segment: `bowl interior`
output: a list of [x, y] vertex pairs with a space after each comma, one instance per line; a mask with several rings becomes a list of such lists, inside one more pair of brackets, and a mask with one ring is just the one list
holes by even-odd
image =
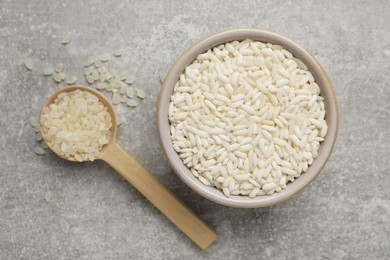
[[[207, 37], [196, 43], [184, 52], [176, 61], [169, 71], [161, 88], [157, 108], [157, 122], [160, 139], [165, 154], [171, 166], [179, 177], [193, 190], [202, 196], [210, 200], [223, 205], [235, 207], [263, 207], [275, 204], [290, 198], [308, 185], [319, 173], [327, 161], [332, 151], [336, 139], [338, 124], [338, 114], [336, 96], [330, 81], [325, 72], [319, 63], [313, 56], [302, 47], [290, 39], [273, 32], [256, 29], [234, 29], [214, 34]], [[232, 196], [228, 198], [217, 188], [206, 186], [199, 181], [183, 163], [174, 149], [170, 137], [170, 133], [168, 117], [168, 110], [170, 99], [174, 86], [185, 69], [190, 64], [194, 61], [198, 54], [218, 45], [236, 40], [243, 40], [248, 38], [254, 40], [281, 45], [295, 56], [304, 62], [314, 77], [321, 90], [321, 96], [325, 98], [326, 120], [328, 127], [328, 132], [325, 140], [321, 143], [318, 156], [309, 167], [307, 172], [303, 174], [293, 182], [288, 184], [286, 189], [281, 192], [266, 196], [258, 196], [254, 198], [250, 198], [247, 196]]]

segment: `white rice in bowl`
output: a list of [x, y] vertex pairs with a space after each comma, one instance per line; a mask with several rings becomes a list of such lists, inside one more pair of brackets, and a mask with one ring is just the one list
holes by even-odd
[[247, 195], [252, 198], [259, 195], [269, 195], [287, 188], [287, 182], [292, 182], [307, 170], [317, 156], [319, 147], [327, 132], [327, 125], [325, 121], [325, 108], [319, 87], [303, 62], [296, 58], [281, 46], [247, 39], [241, 42], [235, 41], [221, 45], [199, 55], [194, 62], [187, 67], [174, 88], [169, 109], [169, 117], [172, 143], [174, 148], [183, 162], [204, 185], [213, 186], [221, 190], [228, 197], [232, 195]]

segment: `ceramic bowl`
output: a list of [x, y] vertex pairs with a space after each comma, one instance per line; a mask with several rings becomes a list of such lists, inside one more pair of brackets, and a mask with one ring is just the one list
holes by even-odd
[[[328, 160], [334, 146], [336, 139], [338, 127], [338, 107], [335, 92], [331, 83], [325, 71], [319, 62], [304, 48], [293, 40], [274, 32], [259, 29], [249, 28], [244, 28], [240, 29], [233, 29], [220, 32], [213, 34], [202, 39], [194, 44], [182, 53], [172, 66], [166, 76], [161, 88], [157, 106], [157, 123], [159, 135], [163, 150], [168, 161], [171, 166], [180, 179], [194, 191], [205, 198], [217, 203], [227, 206], [243, 208], [250, 208], [270, 206], [288, 199], [300, 192], [312, 182], [321, 171]], [[209, 49], [224, 43], [230, 42], [235, 40], [239, 40], [250, 39], [258, 41], [281, 45], [295, 56], [304, 62], [314, 77], [321, 90], [321, 94], [324, 98], [326, 110], [326, 120], [328, 127], [328, 131], [324, 141], [321, 143], [318, 156], [309, 167], [308, 170], [293, 182], [287, 184], [287, 188], [279, 193], [251, 198], [247, 196], [240, 195], [225, 197], [221, 190], [214, 187], [207, 186], [200, 182], [183, 163], [181, 159], [173, 148], [170, 136], [170, 131], [168, 117], [168, 109], [171, 95], [174, 87], [179, 77], [184, 71], [186, 67], [194, 61], [198, 54], [202, 53]]]

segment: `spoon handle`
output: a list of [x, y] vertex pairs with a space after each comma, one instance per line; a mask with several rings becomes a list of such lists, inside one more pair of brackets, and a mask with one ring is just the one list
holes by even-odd
[[216, 239], [217, 235], [215, 231], [209, 226], [195, 213], [190, 209], [163, 184], [158, 179], [152, 175], [123, 148], [118, 144], [114, 142], [107, 145], [100, 154], [100, 158], [109, 164], [140, 192], [156, 207], [181, 230], [202, 249], [205, 249]]

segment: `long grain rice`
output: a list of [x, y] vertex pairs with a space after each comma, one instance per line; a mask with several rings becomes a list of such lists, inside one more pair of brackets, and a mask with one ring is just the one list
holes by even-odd
[[309, 166], [318, 155], [318, 150], [327, 133], [324, 99], [320, 95], [320, 89], [305, 64], [281, 46], [248, 40], [240, 42], [236, 41], [224, 44], [198, 55], [195, 61], [187, 67], [175, 86], [168, 112], [173, 146], [185, 164], [189, 167], [194, 176], [207, 186], [213, 186], [221, 190], [226, 197], [234, 195], [246, 195], [252, 198], [261, 195], [268, 195], [286, 189], [288, 182], [292, 182], [304, 172], [308, 171]]

